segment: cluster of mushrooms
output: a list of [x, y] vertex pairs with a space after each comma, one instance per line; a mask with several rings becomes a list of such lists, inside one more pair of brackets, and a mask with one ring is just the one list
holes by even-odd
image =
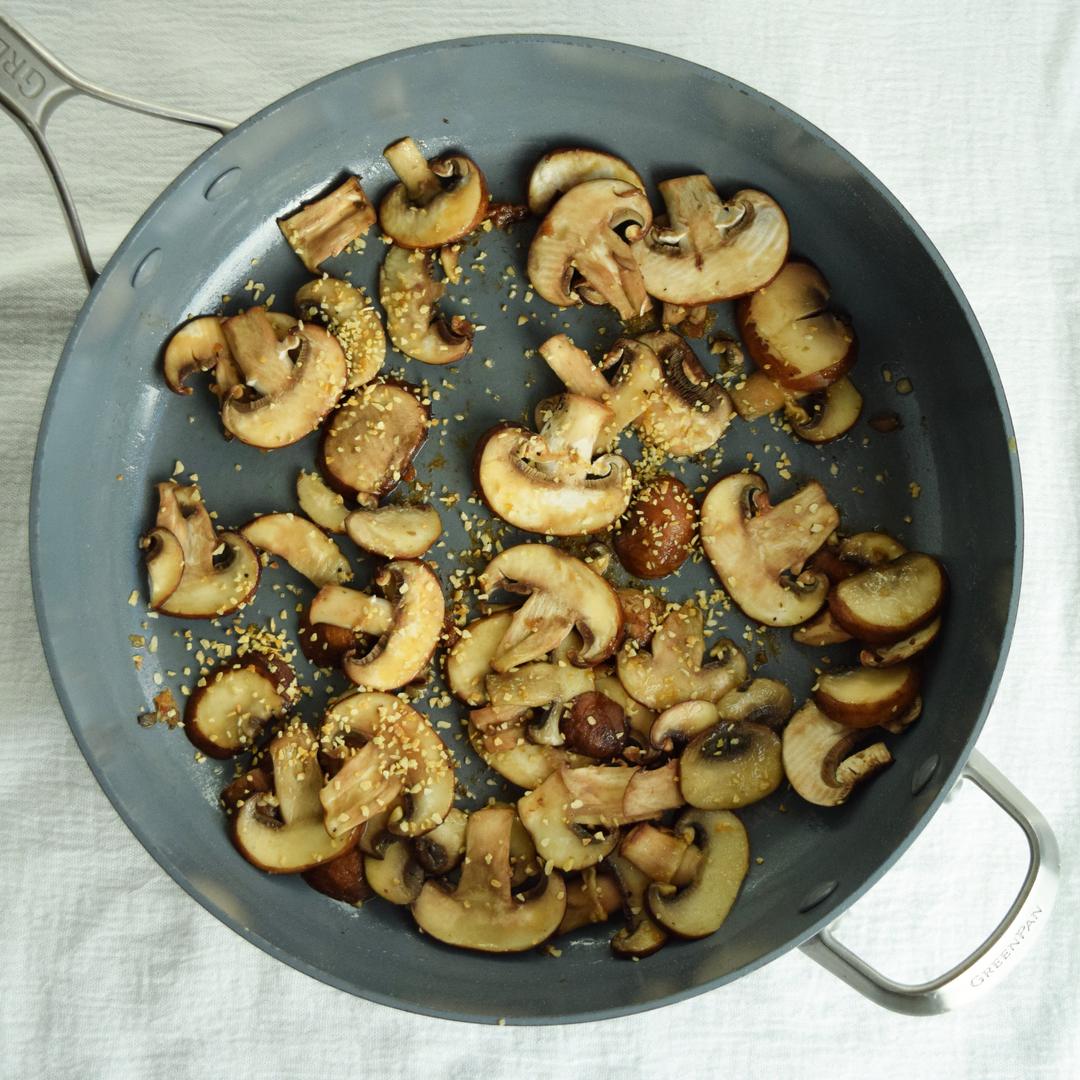
[[[901, 732], [920, 712], [918, 655], [937, 638], [947, 583], [941, 563], [877, 531], [841, 536], [839, 514], [817, 481], [773, 504], [761, 475], [739, 471], [718, 479], [700, 502], [655, 460], [696, 456], [716, 445], [736, 414], [750, 420], [783, 410], [785, 429], [813, 443], [840, 437], [857, 421], [862, 399], [847, 376], [857, 354], [851, 322], [829, 308], [828, 283], [809, 262], [788, 259], [788, 221], [768, 194], [744, 189], [725, 202], [701, 174], [660, 183], [665, 215], [654, 215], [641, 177], [622, 159], [586, 149], [559, 150], [540, 158], [528, 183], [528, 210], [542, 218], [527, 256], [531, 286], [553, 305], [610, 304], [628, 328], [597, 364], [562, 333], [538, 350], [566, 391], [536, 404], [534, 429], [506, 422], [486, 433], [475, 451], [475, 485], [493, 515], [538, 539], [500, 548], [475, 577], [478, 617], [453, 626], [439, 576], [424, 558], [444, 531], [434, 505], [382, 502], [405, 479], [432, 421], [418, 388], [381, 376], [388, 345], [425, 364], [459, 363], [472, 349], [473, 326], [440, 310], [446, 280], [457, 281], [462, 241], [485, 222], [517, 220], [524, 208], [492, 203], [483, 172], [463, 154], [428, 160], [408, 137], [384, 152], [399, 179], [374, 210], [355, 177], [279, 223], [309, 271], [363, 238], [377, 219], [388, 244], [379, 279], [384, 322], [360, 288], [322, 273], [298, 290], [295, 317], [255, 307], [233, 317], [201, 316], [177, 330], [164, 350], [165, 381], [183, 395], [194, 372], [209, 372], [225, 436], [270, 451], [320, 430], [316, 472], [300, 472], [295, 487], [300, 511], [264, 514], [235, 531], [217, 530], [195, 484], [159, 483], [156, 524], [144, 540], [151, 609], [175, 617], [213, 619], [239, 610], [254, 597], [265, 560], [282, 558], [317, 589], [298, 622], [298, 645], [313, 664], [342, 671], [354, 688], [330, 704], [316, 729], [298, 717], [299, 679], [280, 651], [256, 644], [203, 674], [185, 705], [184, 731], [204, 755], [250, 763], [222, 795], [237, 850], [259, 869], [302, 876], [318, 890], [350, 904], [375, 894], [409, 909], [422, 931], [448, 944], [490, 952], [520, 951], [623, 912], [611, 946], [619, 956], [649, 956], [670, 937], [703, 938], [724, 923], [749, 869], [749, 839], [736, 811], [773, 794], [785, 780], [809, 803], [834, 807], [892, 758], [875, 731]], [[706, 612], [697, 600], [671, 604], [642, 583], [675, 574], [698, 545], [733, 604], [763, 627], [792, 627], [794, 641], [817, 648], [858, 641], [858, 666], [823, 671], [801, 708], [782, 682], [753, 675], [742, 651], [726, 638], [706, 653]], [[469, 812], [455, 806], [455, 761], [416, 700], [441, 655], [448, 690], [467, 708], [466, 732], [473, 751], [523, 795]], [[708, 304], [736, 299], [738, 327], [755, 369], [728, 389], [706, 371], [690, 341], [709, 325]], [[339, 535], [380, 560], [369, 591], [357, 589]], [[620, 454], [620, 436], [631, 428], [653, 452], [647, 467]], [[550, 538], [604, 537], [576, 554]], [[638, 583], [618, 588], [610, 581], [614, 558]], [[712, 351], [740, 355], [734, 340]]]

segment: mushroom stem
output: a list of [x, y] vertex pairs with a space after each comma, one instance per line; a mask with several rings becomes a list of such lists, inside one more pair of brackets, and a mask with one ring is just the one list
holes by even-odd
[[432, 170], [416, 142], [410, 137], [406, 137], [386, 147], [383, 154], [405, 187], [409, 201], [422, 206], [430, 201], [441, 192], [442, 188], [439, 178]]

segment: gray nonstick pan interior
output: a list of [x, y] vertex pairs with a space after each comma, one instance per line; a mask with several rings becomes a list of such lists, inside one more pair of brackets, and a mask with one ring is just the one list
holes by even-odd
[[[647, 1008], [732, 980], [807, 937], [857, 897], [893, 862], [927, 820], [967, 757], [989, 705], [1009, 634], [1019, 575], [1019, 479], [1007, 413], [985, 341], [948, 270], [906, 213], [863, 167], [806, 122], [748, 88], [691, 64], [626, 46], [575, 39], [491, 38], [438, 44], [382, 58], [328, 76], [265, 110], [204, 154], [153, 205], [113, 258], [78, 319], [60, 364], [42, 426], [31, 508], [35, 597], [48, 658], [65, 712], [94, 772], [125, 821], [174, 879], [222, 920], [274, 955], [327, 982], [379, 1002], [443, 1016], [510, 1023], [584, 1020]], [[679, 470], [692, 488], [757, 461], [778, 499], [809, 477], [823, 481], [849, 530], [884, 528], [910, 546], [943, 556], [953, 589], [945, 633], [927, 660], [923, 718], [906, 735], [889, 739], [897, 762], [839, 810], [817, 810], [784, 791], [744, 812], [755, 860], [741, 898], [720, 933], [696, 943], [676, 943], [641, 963], [619, 962], [607, 950], [610, 928], [566, 939], [559, 960], [537, 953], [497, 958], [451, 950], [419, 936], [407, 914], [379, 901], [356, 910], [331, 902], [297, 880], [263, 876], [233, 852], [215, 799], [232, 764], [197, 763], [182, 732], [139, 728], [135, 719], [157, 690], [153, 676], [192, 664], [170, 619], [152, 621], [127, 596], [145, 587], [135, 540], [153, 518], [153, 485], [183, 462], [224, 524], [241, 524], [257, 512], [297, 508], [292, 484], [299, 467], [313, 467], [316, 437], [271, 455], [222, 439], [211, 395], [201, 386], [186, 400], [170, 394], [159, 375], [159, 351], [173, 328], [193, 314], [250, 306], [258, 282], [283, 310], [306, 273], [282, 240], [274, 219], [352, 170], [376, 198], [391, 178], [381, 149], [407, 133], [432, 153], [459, 146], [484, 167], [496, 199], [521, 201], [530, 164], [546, 149], [569, 143], [607, 148], [630, 159], [648, 181], [704, 170], [722, 193], [750, 185], [768, 190], [789, 213], [793, 251], [817, 262], [855, 322], [862, 346], [854, 377], [865, 398], [863, 420], [847, 438], [819, 450], [775, 432], [767, 422], [731, 425], [719, 469], [688, 461]], [[444, 578], [456, 565], [446, 553], [471, 547], [459, 514], [483, 514], [469, 501], [471, 447], [500, 418], [519, 419], [558, 385], [532, 350], [550, 334], [566, 329], [579, 344], [600, 349], [619, 329], [612, 314], [595, 308], [559, 312], [525, 295], [524, 258], [532, 223], [487, 233], [465, 253], [467, 282], [452, 290], [446, 306], [482, 324], [473, 355], [450, 371], [392, 357], [387, 364], [438, 391], [434, 414], [466, 418], [434, 433], [416, 461], [419, 482], [464, 493], [460, 505], [443, 511], [448, 546], [435, 554]], [[800, 649], [779, 632], [747, 647], [802, 697], [822, 651]], [[269, 573], [244, 621], [266, 621], [296, 601], [284, 586], [310, 587], [286, 568]], [[372, 238], [364, 255], [344, 255], [326, 266], [373, 290], [382, 245]], [[708, 567], [698, 563], [667, 583], [674, 598], [716, 586]], [[460, 706], [429, 710], [464, 760]], [[511, 795], [474, 764], [460, 772], [477, 798]], [[137, 672], [128, 635], [152, 633], [160, 645]], [[879, 435], [865, 421], [879, 411], [896, 411], [903, 429]], [[343, 540], [364, 586], [373, 564]], [[725, 633], [739, 641], [747, 624], [729, 615]], [[733, 329], [729, 305], [720, 305], [719, 328]]]

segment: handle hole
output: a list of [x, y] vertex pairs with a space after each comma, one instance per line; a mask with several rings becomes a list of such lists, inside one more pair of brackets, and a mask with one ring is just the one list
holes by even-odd
[[209, 201], [217, 200], [232, 190], [239, 179], [241, 171], [240, 166], [232, 166], [215, 177], [207, 186], [204, 191], [204, 198]]
[[162, 252], [160, 248], [155, 247], [145, 254], [136, 266], [131, 278], [131, 287], [138, 288], [150, 282], [156, 275], [162, 260]]
[[935, 752], [925, 760], [913, 772], [911, 789], [913, 797], [918, 795], [932, 779], [937, 771], [940, 761], [939, 755]]

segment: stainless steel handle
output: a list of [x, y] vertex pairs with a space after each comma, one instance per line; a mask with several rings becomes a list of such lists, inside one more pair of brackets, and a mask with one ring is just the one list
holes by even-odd
[[121, 108], [225, 134], [235, 126], [232, 122], [207, 115], [170, 108], [106, 90], [78, 76], [9, 18], [0, 13], [0, 104], [20, 125], [33, 143], [53, 183], [77, 257], [88, 284], [92, 286], [98, 275], [93, 263], [73, 197], [46, 136], [46, 126], [55, 109], [68, 98], [81, 94]]
[[1048, 919], [1058, 887], [1059, 855], [1055, 837], [1043, 815], [995, 768], [978, 753], [973, 753], [957, 785], [969, 779], [1017, 822], [1029, 844], [1030, 860], [1023, 884], [1011, 907], [989, 936], [969, 956], [940, 977], [918, 985], [901, 984], [878, 972], [836, 939], [837, 921], [801, 946], [804, 953], [875, 1003], [894, 1011], [911, 1015], [930, 1015], [952, 1010], [998, 984], [1030, 947]]

